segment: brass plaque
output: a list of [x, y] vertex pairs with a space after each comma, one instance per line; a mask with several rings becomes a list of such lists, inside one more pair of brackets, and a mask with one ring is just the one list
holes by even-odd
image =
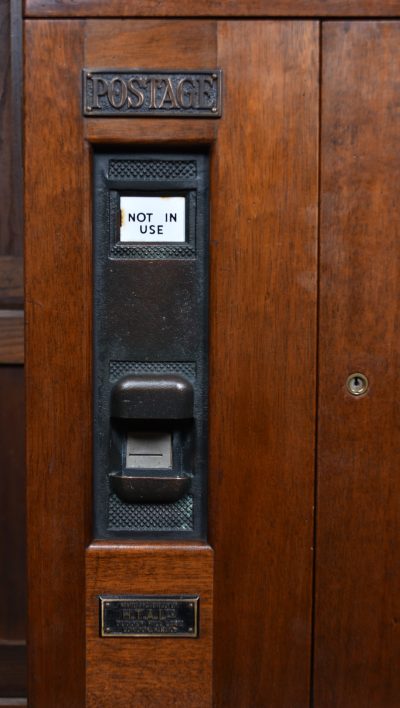
[[199, 596], [100, 596], [100, 633], [102, 637], [183, 637], [196, 638], [198, 634], [198, 620]]
[[221, 114], [221, 70], [214, 70], [190, 72], [183, 70], [167, 71], [92, 69], [83, 69], [83, 114], [89, 117], [150, 117], [157, 116], [218, 118]]

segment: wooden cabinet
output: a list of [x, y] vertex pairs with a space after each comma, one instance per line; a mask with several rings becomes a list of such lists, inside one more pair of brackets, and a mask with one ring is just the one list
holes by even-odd
[[[72, 3], [28, 0], [25, 23], [25, 153], [27, 424], [30, 645], [30, 704], [32, 708], [157, 706], [284, 707], [352, 708], [363, 705], [379, 708], [400, 705], [397, 665], [399, 656], [398, 553], [397, 398], [396, 394], [398, 257], [396, 213], [399, 125], [399, 23], [375, 17], [397, 13], [396, 2], [342, 2], [262, 3], [177, 3], [125, 2]], [[207, 541], [97, 540], [92, 535], [92, 287], [92, 152], [98, 148], [201, 150], [210, 155], [209, 519]], [[222, 118], [83, 117], [80, 74], [83, 68], [223, 69]], [[105, 593], [200, 593], [200, 639], [106, 639], [98, 634], [98, 596]], [[346, 379], [354, 371], [368, 376], [369, 391], [359, 399], [347, 392]]]

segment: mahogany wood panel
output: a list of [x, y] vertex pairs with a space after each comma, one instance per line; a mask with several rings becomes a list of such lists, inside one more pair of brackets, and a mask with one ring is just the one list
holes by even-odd
[[[400, 306], [400, 264], [398, 219], [400, 171], [399, 90], [400, 56], [400, 24], [396, 22], [337, 22], [324, 25], [323, 44], [321, 268], [318, 525], [317, 546], [315, 664], [315, 708], [353, 708], [361, 705], [370, 708], [391, 708], [400, 705], [400, 575], [399, 552], [400, 524], [399, 430]], [[346, 377], [353, 371], [365, 372], [370, 381], [369, 393], [358, 400], [346, 392]]]
[[0, 308], [9, 308], [23, 306], [23, 262], [22, 258], [9, 256], [0, 256]]
[[[210, 708], [212, 697], [212, 607], [213, 555], [210, 548], [200, 544], [166, 543], [160, 545], [106, 544], [91, 546], [87, 554], [87, 708], [118, 708], [150, 706], [165, 708], [176, 706], [199, 708]], [[99, 594], [178, 594], [200, 594], [198, 639], [172, 638], [99, 638]]]
[[[111, 20], [107, 21], [97, 20], [90, 20], [86, 23], [85, 40], [85, 58], [86, 66], [108, 66], [124, 68], [132, 66], [145, 67], [165, 67], [169, 69], [180, 68], [188, 66], [192, 69], [201, 68], [213, 68], [216, 57], [217, 25], [215, 21], [207, 20], [200, 22], [192, 20], [172, 20], [167, 23], [161, 20]], [[132, 132], [139, 121], [131, 119], [126, 127], [126, 133]], [[157, 119], [151, 119], [154, 124]], [[179, 124], [176, 119], [173, 124]]]
[[210, 385], [210, 540], [215, 552], [215, 701], [217, 706], [288, 708], [308, 706], [311, 620], [316, 344], [316, 292], [318, 145], [318, 22], [263, 21], [220, 22], [218, 38], [218, 63], [225, 71], [225, 91], [223, 113], [213, 159], [212, 183]]
[[87, 227], [90, 193], [83, 176], [89, 167], [82, 137], [80, 73], [83, 62], [83, 25], [80, 21], [48, 22], [26, 22], [25, 59], [29, 80], [25, 81], [26, 289], [28, 525], [28, 543], [30, 672], [29, 699], [31, 708], [83, 708], [85, 699], [84, 677], [85, 591], [85, 544], [87, 540], [90, 509], [91, 449], [91, 378], [90, 374], [91, 270], [91, 232]]
[[144, 145], [166, 144], [170, 147], [177, 146], [184, 144], [201, 146], [211, 144], [216, 138], [218, 127], [214, 121], [197, 119], [157, 119], [156, 123], [152, 120], [135, 118], [133, 124], [131, 119], [120, 119], [112, 121], [108, 119], [91, 119], [85, 122], [84, 130], [86, 139], [92, 143], [119, 143]]
[[23, 311], [15, 310], [0, 310], [0, 364], [19, 364], [24, 362], [24, 315]]
[[400, 0], [163, 0], [109, 0], [78, 0], [72, 4], [71, 0], [25, 0], [25, 12], [30, 17], [95, 16], [167, 17], [171, 16], [226, 17], [257, 16], [264, 17], [273, 16], [277, 17], [290, 16], [298, 17], [327, 16], [400, 16]]
[[96, 62], [95, 66], [108, 66], [124, 68], [132, 66], [144, 67], [149, 66], [163, 66], [170, 69], [187, 67], [190, 60], [190, 68], [214, 68], [208, 64], [212, 50], [216, 45], [216, 22], [211, 20], [194, 21], [190, 20], [172, 21], [167, 23], [163, 19], [130, 21], [125, 19], [112, 21], [94, 20], [88, 22], [86, 33], [86, 62], [90, 68], [92, 59]]

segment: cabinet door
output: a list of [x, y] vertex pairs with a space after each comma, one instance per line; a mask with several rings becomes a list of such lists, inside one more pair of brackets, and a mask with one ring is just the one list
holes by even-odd
[[[319, 25], [314, 21], [118, 20], [30, 20], [26, 22], [25, 130], [28, 407], [28, 473], [31, 681], [31, 706], [49, 707], [153, 705], [211, 705], [211, 666], [216, 706], [306, 706], [309, 700], [312, 576], [316, 353]], [[158, 149], [202, 150], [210, 155], [211, 170], [209, 408], [209, 514], [207, 540], [169, 543], [141, 540], [95, 542], [92, 531], [91, 304], [92, 300], [91, 153], [109, 145], [133, 150], [156, 145]], [[85, 68], [222, 69], [224, 82], [222, 118], [84, 118], [81, 111], [81, 70]], [[99, 638], [98, 596], [103, 593], [182, 593], [190, 590], [200, 594], [200, 639]]]
[[[398, 22], [354, 21], [323, 24], [321, 183], [321, 276], [320, 330], [317, 560], [316, 566], [315, 705], [319, 708], [366, 706], [380, 708], [399, 705], [400, 677], [397, 669], [400, 652], [399, 618], [400, 610], [399, 581], [400, 495], [398, 421], [399, 324], [399, 259], [398, 186], [400, 175], [399, 93], [400, 27]], [[353, 373], [364, 373], [370, 382], [366, 395], [352, 396], [346, 388], [347, 377]]]

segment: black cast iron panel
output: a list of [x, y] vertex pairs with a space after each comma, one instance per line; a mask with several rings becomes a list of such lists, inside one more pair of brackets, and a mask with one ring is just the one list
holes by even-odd
[[[207, 463], [208, 315], [208, 155], [201, 153], [98, 151], [94, 153], [94, 531], [96, 538], [204, 538], [206, 533]], [[128, 243], [119, 241], [119, 200], [125, 196], [182, 196], [186, 203], [185, 241], [178, 243]], [[152, 401], [152, 411], [137, 411], [137, 405], [129, 407], [139, 420], [112, 417], [111, 392], [116, 383], [126, 376], [154, 378], [153, 386], [161, 376], [168, 382], [174, 373], [182, 375], [193, 389], [193, 407], [186, 406], [184, 419], [157, 420], [157, 404]], [[173, 470], [127, 470], [124, 460], [127, 435], [148, 430], [171, 435]], [[171, 484], [185, 476], [190, 484], [181, 485], [186, 495], [174, 502], [154, 503], [133, 503], [118, 497], [115, 491], [130, 484], [115, 485], [115, 474], [150, 476], [150, 485], [161, 477], [170, 475]], [[143, 406], [148, 398], [143, 394]]]

